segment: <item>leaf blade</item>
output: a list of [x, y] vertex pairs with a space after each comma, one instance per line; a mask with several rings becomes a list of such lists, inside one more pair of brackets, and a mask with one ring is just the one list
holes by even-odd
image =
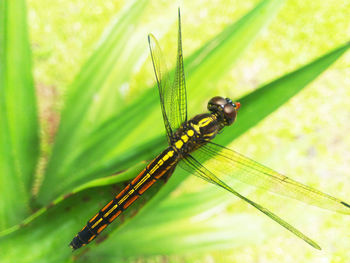
[[[38, 202], [44, 204], [52, 200], [52, 191], [47, 189], [52, 189], [56, 188], [58, 182], [62, 182], [59, 187], [65, 187], [65, 183], [69, 181], [66, 175], [75, 173], [71, 170], [66, 173], [64, 170], [66, 164], [70, 162], [70, 153], [76, 150], [79, 141], [84, 141], [86, 135], [91, 127], [91, 122], [97, 122], [96, 115], [94, 119], [88, 119], [93, 117], [91, 113], [90, 107], [93, 102], [96, 95], [103, 87], [112, 71], [119, 56], [123, 56], [123, 49], [128, 45], [128, 38], [135, 34], [133, 29], [136, 25], [149, 0], [142, 0], [140, 1], [133, 1], [118, 14], [116, 21], [112, 23], [107, 36], [103, 36], [101, 42], [94, 53], [83, 67], [72, 84], [71, 89], [63, 110], [59, 129], [55, 141], [54, 148], [46, 169], [43, 183], [38, 195]], [[142, 59], [142, 48], [138, 47], [138, 49], [134, 50], [133, 59], [134, 63], [129, 66], [124, 66], [122, 73], [124, 72], [123, 79], [127, 79], [130, 74], [135, 64], [139, 63], [138, 59]], [[103, 120], [103, 114], [98, 116]]]
[[36, 164], [39, 153], [38, 122], [35, 92], [31, 68], [31, 58], [26, 18], [26, 6], [24, 1], [20, 0], [13, 1], [4, 1], [1, 7], [2, 18], [0, 22], [1, 31], [0, 56], [0, 86], [1, 90], [0, 95], [0, 122], [1, 126], [0, 133], [0, 191], [2, 195], [0, 207], [0, 229], [4, 229], [12, 225], [20, 222], [29, 212], [29, 205], [31, 185], [35, 174]]

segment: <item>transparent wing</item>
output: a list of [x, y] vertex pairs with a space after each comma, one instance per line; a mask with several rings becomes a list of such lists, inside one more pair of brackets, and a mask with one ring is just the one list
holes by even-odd
[[211, 142], [201, 147], [191, 155], [201, 163], [211, 158], [206, 165], [210, 171], [220, 178], [231, 178], [236, 179], [244, 183], [268, 190], [268, 191], [276, 193], [280, 195], [296, 199], [300, 201], [326, 209], [346, 214], [350, 214], [350, 205], [338, 199], [295, 181], [236, 152], [232, 150]]
[[181, 27], [181, 23], [180, 8], [178, 11], [178, 45], [176, 61], [177, 59], [174, 81], [171, 91], [171, 98], [169, 106], [170, 106], [169, 111], [169, 115], [171, 126], [174, 130], [178, 129], [183, 122], [187, 121], [187, 106], [186, 89], [184, 67], [183, 61], [182, 40]]
[[317, 243], [306, 236], [298, 230], [276, 215], [260, 205], [242, 195], [233, 189], [217, 177], [210, 171], [206, 168], [197, 160], [192, 156], [190, 155], [178, 164], [182, 167], [182, 168], [192, 173], [209, 182], [219, 186], [232, 193], [243, 200], [262, 212], [276, 222], [306, 242], [313, 247], [317, 249], [321, 249]]
[[169, 76], [158, 41], [156, 39], [152, 34], [148, 34], [148, 39], [151, 56], [156, 79], [158, 87], [159, 94], [162, 113], [167, 135], [168, 141], [170, 144], [170, 138], [172, 138], [173, 131], [170, 124], [167, 113], [166, 106], [166, 102], [168, 98], [166, 99], [168, 92], [165, 92], [170, 89], [170, 80]]
[[183, 122], [187, 121], [187, 106], [186, 91], [184, 70], [182, 46], [181, 29], [181, 25], [180, 10], [179, 10], [178, 33], [178, 39], [177, 62], [175, 72], [175, 76], [173, 82], [171, 83], [162, 53], [156, 38], [151, 33], [148, 37], [152, 60], [154, 68], [159, 91], [162, 112], [169, 143], [170, 143], [174, 132], [180, 127]]

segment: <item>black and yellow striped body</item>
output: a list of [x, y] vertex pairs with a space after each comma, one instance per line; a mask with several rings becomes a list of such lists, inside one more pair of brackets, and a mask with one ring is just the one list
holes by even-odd
[[136, 200], [151, 186], [158, 180], [163, 177], [168, 171], [172, 171], [175, 167], [178, 161], [178, 153], [170, 146], [151, 162], [147, 166], [138, 176], [134, 179], [112, 200], [107, 204], [93, 217], [88, 221], [86, 225], [74, 238], [70, 244], [71, 248], [76, 249], [89, 243], [93, 240], [112, 222], [126, 209]]
[[101, 209], [95, 216], [90, 219], [84, 228], [75, 236], [70, 245], [73, 249], [77, 249], [89, 243], [93, 240], [112, 222], [126, 209], [135, 201], [150, 187], [158, 180], [167, 176], [170, 176], [178, 162], [188, 154], [215, 137], [221, 126], [214, 114], [200, 114], [183, 124], [176, 132], [173, 136], [172, 141], [170, 146], [151, 162], [147, 166], [135, 179], [131, 182], [112, 200]]

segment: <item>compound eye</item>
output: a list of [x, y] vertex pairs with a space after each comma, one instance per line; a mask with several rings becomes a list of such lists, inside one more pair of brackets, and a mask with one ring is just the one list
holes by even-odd
[[224, 106], [223, 113], [224, 111], [225, 120], [227, 121], [228, 125], [230, 125], [235, 121], [237, 113], [236, 110], [232, 104], [227, 104]]
[[215, 110], [218, 106], [222, 107], [227, 104], [227, 102], [223, 97], [217, 96], [210, 99], [210, 101], [208, 103], [208, 110], [213, 111], [211, 110]]

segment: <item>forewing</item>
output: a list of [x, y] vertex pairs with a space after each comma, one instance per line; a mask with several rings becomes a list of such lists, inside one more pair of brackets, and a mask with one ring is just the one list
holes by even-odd
[[232, 193], [243, 200], [262, 212], [266, 215], [285, 228], [312, 246], [317, 249], [321, 249], [319, 245], [282, 219], [267, 209], [258, 204], [244, 196], [239, 193], [222, 181], [214, 174], [206, 168], [197, 160], [192, 156], [190, 155], [178, 164], [182, 167], [182, 168], [192, 173], [209, 182], [219, 186]]
[[169, 108], [166, 106], [169, 102], [169, 91], [171, 87], [169, 75], [159, 44], [156, 38], [152, 34], [148, 34], [148, 39], [151, 56], [156, 79], [158, 87], [159, 94], [162, 113], [167, 135], [168, 140], [169, 144], [173, 134], [173, 130], [171, 127], [168, 116], [170, 112], [167, 109]]
[[220, 178], [235, 179], [247, 184], [262, 188], [280, 195], [296, 199], [300, 201], [326, 209], [346, 214], [350, 214], [350, 205], [336, 198], [317, 190], [302, 184], [291, 179], [236, 152], [232, 150], [211, 142], [196, 150], [192, 155], [199, 161], [203, 162], [210, 159], [206, 165], [214, 174]]
[[161, 107], [164, 121], [169, 141], [171, 144], [172, 135], [187, 119], [187, 105], [186, 90], [184, 69], [183, 58], [182, 45], [181, 26], [180, 11], [179, 9], [178, 32], [178, 46], [177, 50], [175, 74], [173, 82], [171, 83], [162, 53], [156, 38], [151, 33], [148, 38], [155, 73], [158, 86], [161, 103]]
[[178, 14], [178, 42], [177, 55], [176, 59], [177, 61], [174, 80], [171, 92], [169, 107], [169, 117], [171, 126], [173, 130], [178, 129], [183, 122], [187, 121], [187, 104], [186, 89], [184, 67], [183, 61], [182, 40], [181, 27], [181, 23], [180, 8]]

